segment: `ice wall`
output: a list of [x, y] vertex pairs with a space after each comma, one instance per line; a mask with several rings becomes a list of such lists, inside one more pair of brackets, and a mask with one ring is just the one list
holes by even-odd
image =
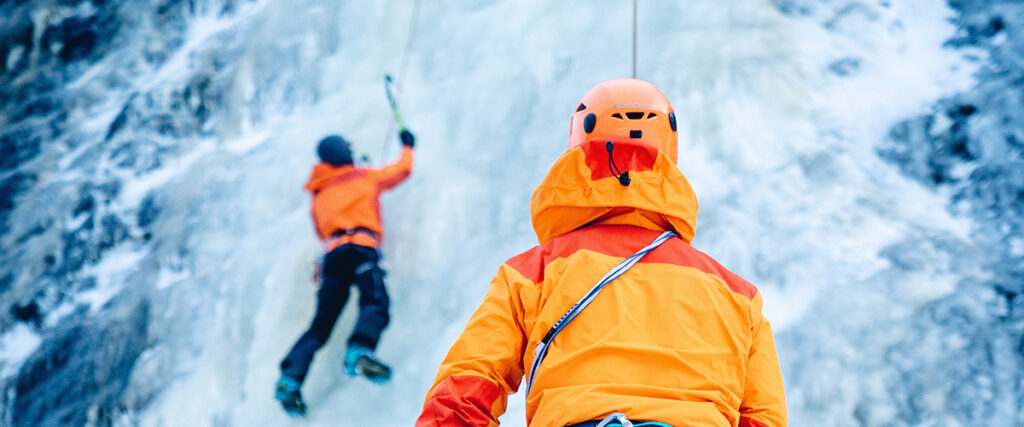
[[[1, 425], [411, 425], [442, 357], [479, 301], [499, 263], [536, 243], [528, 218], [529, 195], [564, 146], [572, 106], [592, 84], [629, 74], [631, 2], [573, 2], [393, 1], [342, 3], [267, 0], [139, 3], [41, 1], [0, 5], [2, 111], [0, 157], [0, 345]], [[958, 97], [1019, 87], [1005, 74], [976, 74], [993, 64], [1020, 73], [1013, 56], [989, 56], [986, 46], [1018, 46], [1021, 13], [1014, 6], [959, 4], [951, 10], [941, 2], [643, 2], [639, 5], [639, 77], [654, 82], [670, 97], [680, 118], [680, 168], [692, 181], [702, 206], [695, 245], [761, 287], [776, 332], [793, 425], [1008, 425], [1020, 422], [1020, 404], [1019, 302], [997, 289], [1019, 289], [1021, 245], [1010, 240], [1022, 218], [1012, 201], [996, 207], [1002, 222], [990, 222], [983, 209], [955, 209], [988, 183], [962, 180], [955, 187], [921, 180], [920, 165], [956, 150], [932, 142], [969, 124], [968, 140], [1020, 131], [1020, 125], [999, 123], [987, 97], [970, 102], [983, 114], [960, 113]], [[411, 179], [381, 200], [388, 240], [383, 249], [393, 316], [378, 353], [397, 370], [392, 383], [381, 387], [342, 375], [339, 358], [355, 312], [345, 312], [330, 343], [320, 352], [303, 391], [311, 408], [307, 421], [289, 420], [271, 399], [277, 364], [312, 316], [315, 288], [309, 276], [318, 253], [302, 188], [320, 136], [340, 132], [376, 165], [398, 155], [380, 80], [386, 71], [400, 77], [403, 113], [418, 138], [416, 166]], [[1020, 169], [1019, 144], [945, 168], [960, 177], [987, 164], [1003, 165], [991, 175], [1008, 184]], [[503, 424], [524, 425], [522, 396], [515, 395]], [[1004, 16], [999, 30], [985, 30], [995, 15]]]

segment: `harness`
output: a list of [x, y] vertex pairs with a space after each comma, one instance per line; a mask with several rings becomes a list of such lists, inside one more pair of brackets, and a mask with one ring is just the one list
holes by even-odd
[[547, 353], [554, 338], [591, 303], [605, 286], [626, 272], [641, 260], [646, 254], [660, 245], [670, 238], [678, 236], [673, 231], [665, 231], [649, 244], [621, 262], [605, 274], [598, 283], [562, 316], [551, 328], [535, 348], [533, 361], [530, 368], [526, 391], [528, 397], [540, 366]]
[[673, 427], [665, 423], [646, 421], [632, 421], [626, 418], [625, 415], [620, 412], [616, 412], [601, 420], [594, 420], [586, 421], [581, 423], [573, 424], [566, 427]]
[[375, 246], [379, 246], [379, 238], [376, 232], [366, 227], [358, 226], [338, 230], [329, 236], [323, 239], [323, 245], [327, 251], [328, 251], [340, 245], [343, 240], [355, 235], [364, 235], [374, 240]]

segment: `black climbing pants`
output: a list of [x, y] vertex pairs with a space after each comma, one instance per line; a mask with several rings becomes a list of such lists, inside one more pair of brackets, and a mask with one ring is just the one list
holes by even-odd
[[315, 352], [325, 344], [349, 296], [350, 286], [355, 285], [359, 290], [359, 315], [354, 329], [348, 341], [349, 345], [356, 344], [375, 349], [381, 333], [389, 321], [388, 307], [389, 299], [384, 286], [381, 270], [378, 265], [379, 256], [375, 248], [351, 244], [345, 244], [334, 249], [325, 256], [322, 268], [322, 282], [317, 298], [317, 308], [311, 326], [297, 341], [281, 364], [282, 373], [303, 383]]

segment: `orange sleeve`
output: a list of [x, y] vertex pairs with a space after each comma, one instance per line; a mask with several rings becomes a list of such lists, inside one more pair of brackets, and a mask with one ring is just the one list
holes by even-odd
[[373, 177], [378, 183], [381, 190], [387, 190], [392, 188], [403, 181], [410, 175], [413, 164], [413, 147], [404, 146], [399, 160], [382, 168], [372, 170]]
[[465, 329], [450, 349], [428, 394], [421, 415], [416, 423], [416, 427], [461, 425], [466, 426], [497, 426], [497, 417], [504, 413], [507, 401], [507, 395], [517, 390], [523, 376], [522, 355], [526, 340], [521, 319], [522, 311], [518, 293], [511, 291], [510, 276], [518, 276], [508, 265], [503, 265], [492, 282], [484, 300], [470, 319]]
[[740, 406], [740, 427], [779, 427], [787, 425], [786, 403], [781, 373], [770, 323], [764, 317], [761, 311], [762, 303], [761, 295], [757, 294], [752, 301], [753, 339], [748, 356], [746, 378], [742, 402]]

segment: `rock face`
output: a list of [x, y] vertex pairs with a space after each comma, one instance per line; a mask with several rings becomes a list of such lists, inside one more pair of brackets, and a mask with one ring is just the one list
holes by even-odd
[[[949, 210], [973, 220], [972, 239], [985, 249], [979, 268], [987, 272], [985, 279], [961, 282], [959, 291], [924, 308], [915, 317], [918, 334], [891, 351], [906, 362], [903, 377], [910, 387], [933, 390], [916, 396], [908, 392], [900, 408], [911, 423], [928, 423], [930, 418], [921, 416], [920, 408], [928, 406], [928, 393], [945, 393], [958, 420], [967, 425], [1018, 425], [1024, 422], [1024, 413], [1011, 409], [1024, 407], [1020, 378], [1024, 377], [1024, 65], [1024, 5], [1019, 2], [954, 0], [949, 3], [959, 14], [955, 21], [960, 31], [946, 46], [956, 49], [974, 49], [988, 56], [977, 76], [979, 82], [973, 89], [941, 101], [931, 114], [910, 118], [894, 127], [886, 144], [877, 151], [907, 175], [950, 196]], [[922, 355], [919, 343], [938, 342], [939, 348]]]
[[[165, 197], [160, 188], [126, 188], [194, 148], [196, 140], [211, 135], [223, 110], [220, 106], [223, 80], [231, 68], [232, 42], [221, 40], [215, 53], [192, 51], [191, 68], [169, 69], [171, 55], [182, 50], [187, 17], [211, 6], [230, 14], [231, 4], [208, 5], [174, 0], [150, 3], [90, 1], [3, 2], [0, 11], [0, 109], [0, 252], [0, 332], [25, 322], [45, 339], [30, 358], [8, 362], [7, 369], [20, 366], [16, 375], [0, 377], [4, 403], [0, 408], [0, 424], [18, 426], [108, 424], [121, 413], [139, 408], [126, 407], [121, 398], [137, 357], [152, 343], [146, 332], [150, 317], [148, 285], [122, 291], [99, 269], [112, 252], [153, 253], [154, 227], [159, 225]], [[152, 283], [153, 273], [135, 272], [135, 279]]]
[[[1024, 400], [1020, 380], [1024, 375], [1024, 234], [1024, 94], [1024, 5], [1014, 1], [952, 1], [958, 33], [944, 44], [947, 49], [969, 53], [980, 66], [975, 87], [939, 101], [928, 114], [909, 117], [893, 126], [875, 152], [905, 175], [936, 192], [950, 196], [947, 208], [955, 216], [969, 219], [972, 250], [943, 236], [891, 245], [878, 254], [897, 271], [914, 271], [931, 264], [935, 272], [959, 272], [948, 294], [907, 311], [872, 310], [890, 301], [907, 299], [906, 290], [917, 282], [939, 288], [940, 273], [913, 277], [887, 273], [871, 280], [875, 284], [886, 281], [878, 304], [830, 318], [837, 323], [829, 337], [809, 329], [789, 331], [781, 339], [781, 347], [822, 347], [821, 354], [799, 354], [787, 362], [800, 368], [786, 383], [801, 383], [811, 392], [794, 400], [790, 410], [797, 414], [820, 414], [801, 419], [810, 424], [831, 424], [848, 422], [825, 414], [828, 408], [848, 405], [849, 420], [862, 425], [1019, 425], [1024, 422]], [[839, 2], [775, 1], [781, 12], [800, 17], [865, 13], [861, 6]], [[872, 379], [831, 386], [835, 378], [816, 380], [815, 375], [838, 367]], [[838, 76], [848, 77], [861, 62], [843, 58], [830, 67]], [[874, 363], [864, 354], [879, 353]], [[848, 401], [846, 405], [833, 405], [827, 401]], [[837, 19], [824, 19], [826, 28]]]
[[119, 310], [107, 310], [106, 315], [82, 320], [79, 324], [55, 332], [23, 366], [16, 380], [11, 384], [17, 396], [12, 405], [11, 421], [13, 425], [70, 425], [105, 424], [134, 409], [123, 402], [122, 397], [136, 360], [149, 343], [145, 333], [149, 315], [148, 305], [145, 301], [129, 302], [118, 301]]

